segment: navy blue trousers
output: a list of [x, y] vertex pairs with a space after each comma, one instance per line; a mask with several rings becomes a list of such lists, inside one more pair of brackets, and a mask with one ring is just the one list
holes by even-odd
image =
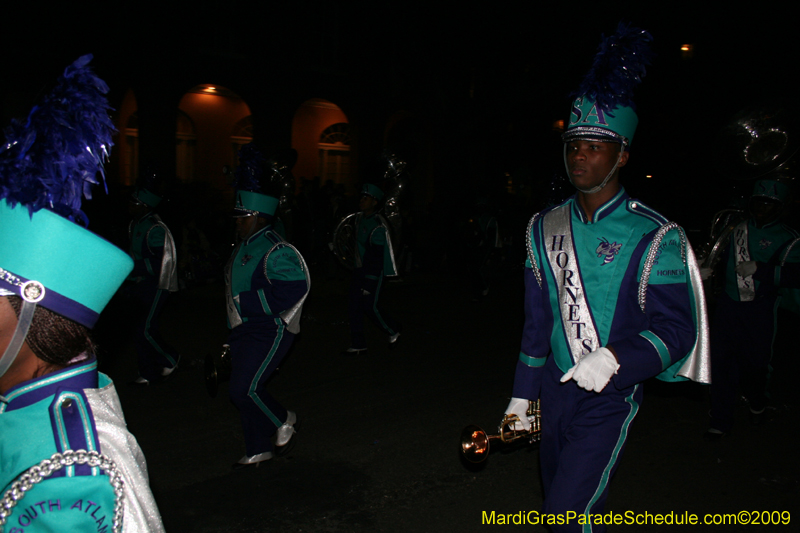
[[390, 336], [396, 334], [399, 330], [399, 325], [382, 308], [379, 304], [379, 297], [383, 279], [382, 273], [376, 280], [366, 278], [362, 269], [355, 269], [351, 282], [348, 297], [348, 308], [351, 331], [351, 348], [363, 349], [367, 347], [364, 331], [364, 315], [368, 316], [374, 323]]
[[159, 317], [168, 298], [170, 291], [158, 289], [156, 280], [145, 280], [129, 287], [127, 294], [135, 303], [137, 307], [137, 315], [135, 323], [134, 341], [137, 353], [138, 368], [140, 376], [151, 381], [157, 381], [162, 379], [161, 372], [163, 368], [171, 368], [177, 365], [180, 357], [176, 349], [167, 343], [160, 334], [158, 325]]
[[607, 530], [605, 525], [581, 526], [576, 515], [601, 514], [608, 496], [609, 482], [617, 468], [625, 446], [630, 426], [638, 411], [642, 398], [642, 386], [638, 385], [622, 391], [615, 389], [612, 382], [600, 393], [590, 392], [580, 388], [574, 380], [562, 384], [559, 380], [563, 374], [550, 357], [546, 366], [541, 395], [542, 423], [543, 427], [540, 456], [544, 495], [543, 512], [576, 517], [567, 524], [551, 526], [553, 532], [601, 532]]
[[273, 450], [271, 438], [287, 418], [287, 411], [266, 390], [266, 383], [285, 357], [295, 336], [287, 330], [281, 320], [277, 319], [278, 324], [247, 322], [233, 329], [228, 337], [231, 349], [232, 365], [229, 392], [230, 399], [240, 412], [245, 441], [247, 455], [251, 456]]
[[748, 302], [735, 302], [723, 294], [717, 301], [710, 337], [712, 378], [711, 389], [711, 427], [727, 433], [733, 428], [737, 401], [737, 386], [749, 402], [751, 408], [757, 411], [763, 409], [767, 404], [766, 389], [776, 325], [777, 299], [773, 298], [763, 298]]

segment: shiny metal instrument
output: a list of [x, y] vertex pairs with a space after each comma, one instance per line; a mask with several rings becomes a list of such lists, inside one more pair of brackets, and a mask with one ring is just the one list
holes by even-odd
[[506, 444], [526, 438], [530, 444], [536, 443], [541, 440], [541, 417], [540, 400], [529, 402], [527, 414], [532, 426], [528, 431], [514, 429], [514, 424], [520, 419], [515, 415], [505, 415], [496, 434], [488, 434], [477, 425], [469, 425], [462, 430], [461, 437], [461, 456], [471, 463], [481, 463], [488, 458], [492, 442]]
[[353, 269], [355, 264], [356, 242], [355, 234], [356, 232], [356, 220], [358, 213], [351, 213], [340, 220], [335, 229], [333, 235], [333, 253], [343, 266], [348, 269]]
[[206, 355], [204, 363], [204, 375], [207, 391], [210, 397], [215, 398], [220, 384], [229, 380], [231, 375], [232, 361], [230, 345], [224, 344], [220, 353], [217, 355], [210, 353]]
[[705, 245], [698, 250], [697, 256], [697, 260], [700, 267], [714, 269], [718, 263], [721, 257], [721, 253], [724, 249], [728, 241], [728, 238], [737, 225], [745, 218], [745, 212], [740, 209], [730, 208], [719, 211], [714, 216], [708, 238]]
[[[377, 212], [387, 220], [394, 250], [402, 250], [402, 220], [400, 210], [400, 198], [407, 187], [404, 171], [407, 163], [391, 152], [383, 155], [387, 166], [383, 176], [384, 188], [386, 192], [383, 203]], [[332, 241], [332, 251], [343, 266], [353, 270], [355, 262], [355, 230], [356, 213], [352, 213], [341, 219], [334, 230]]]
[[738, 112], [720, 132], [715, 144], [720, 148], [717, 159], [727, 177], [734, 180], [745, 181], [760, 177], [770, 172], [781, 171], [793, 164], [792, 160], [800, 147], [800, 140], [797, 135], [800, 116], [792, 102], [774, 100], [747, 107]]

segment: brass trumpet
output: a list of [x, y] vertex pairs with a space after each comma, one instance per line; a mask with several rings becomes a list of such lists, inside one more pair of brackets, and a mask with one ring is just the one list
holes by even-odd
[[514, 425], [520, 418], [516, 415], [505, 415], [501, 423], [497, 434], [488, 434], [477, 425], [469, 425], [462, 430], [461, 437], [461, 454], [468, 461], [472, 463], [480, 463], [488, 458], [492, 441], [499, 441], [505, 444], [524, 438], [528, 438], [530, 444], [541, 441], [541, 417], [540, 400], [530, 401], [527, 413], [531, 426], [529, 431], [514, 429]]

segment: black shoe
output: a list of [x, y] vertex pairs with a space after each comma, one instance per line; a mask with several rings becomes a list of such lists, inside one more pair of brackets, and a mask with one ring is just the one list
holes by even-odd
[[340, 352], [340, 355], [345, 356], [357, 356], [366, 354], [367, 350], [367, 348], [352, 348], [352, 347]]
[[274, 451], [275, 457], [282, 458], [289, 454], [295, 446], [297, 441], [297, 432], [291, 434], [291, 436], [289, 441], [283, 446], [275, 446]]
[[728, 437], [728, 433], [719, 430], [715, 428], [710, 428], [703, 434], [703, 439], [707, 442], [718, 442], [724, 438]]
[[777, 409], [772, 406], [768, 406], [758, 412], [754, 412], [751, 408], [750, 413], [750, 419], [751, 425], [756, 426], [761, 426], [773, 420], [777, 413]]
[[259, 465], [273, 458], [273, 452], [265, 452], [252, 456], [244, 456], [230, 467], [234, 470], [238, 470], [258, 468]]
[[399, 332], [389, 337], [389, 344], [388, 346], [390, 350], [396, 348], [397, 345], [401, 334]]
[[140, 388], [146, 388], [150, 385], [150, 381], [140, 376], [135, 379], [135, 380], [128, 382], [129, 387]]

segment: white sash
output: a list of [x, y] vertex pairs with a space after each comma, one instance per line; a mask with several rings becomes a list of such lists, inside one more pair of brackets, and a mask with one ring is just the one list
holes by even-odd
[[565, 337], [573, 360], [576, 364], [584, 356], [596, 350], [601, 346], [592, 314], [587, 302], [572, 238], [570, 204], [553, 210], [545, 216], [543, 221], [544, 245], [557, 287], [558, 300]]
[[243, 319], [239, 313], [235, 301], [238, 300], [238, 294], [235, 298], [232, 293], [232, 272], [233, 264], [239, 249], [242, 245], [240, 242], [235, 249], [226, 265], [224, 272], [225, 279], [226, 312], [231, 328], [235, 328], [243, 323]]
[[[751, 260], [749, 251], [748, 240], [748, 224], [746, 220], [734, 228], [733, 236], [734, 240], [735, 264], [737, 266], [741, 263]], [[740, 301], [752, 301], [755, 297], [755, 286], [752, 276], [742, 277], [737, 272], [736, 277], [739, 293]]]

